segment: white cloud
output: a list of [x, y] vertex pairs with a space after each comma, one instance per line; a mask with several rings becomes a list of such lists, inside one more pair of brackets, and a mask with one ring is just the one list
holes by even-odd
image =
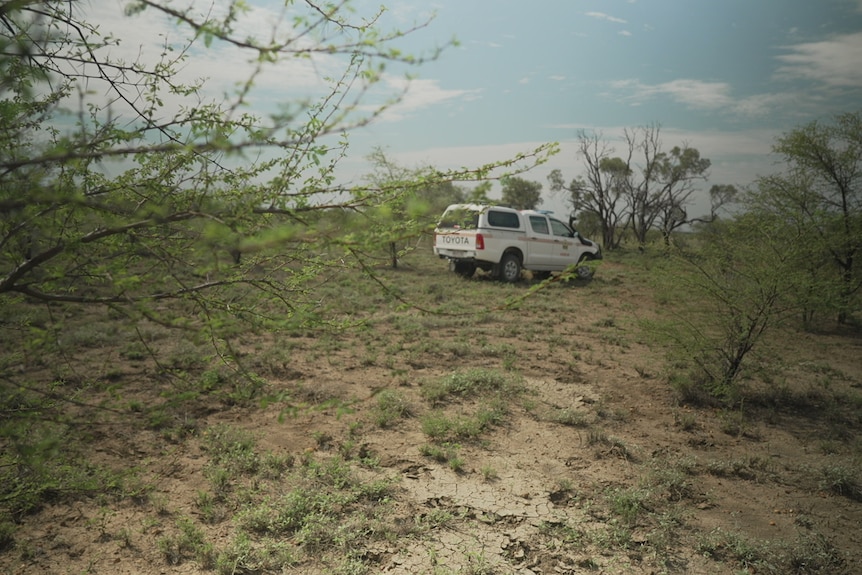
[[[314, 99], [332, 90], [324, 78], [337, 79], [345, 68], [346, 59], [338, 55], [322, 53], [304, 57], [286, 57], [275, 64], [267, 64], [262, 73], [254, 79], [253, 90], [244, 98], [254, 112], [263, 115], [276, 110], [276, 105], [286, 102], [296, 103], [307, 97]], [[87, 7], [87, 16], [106, 33], [112, 32], [121, 36], [121, 44], [111, 49], [113, 57], [132, 62], [139, 58], [150, 64], [156, 63], [166, 44], [179, 48], [188, 42], [181, 34], [189, 32], [158, 10], [148, 9], [133, 16], [124, 15], [124, 3], [119, 0], [93, 0]], [[236, 93], [241, 83], [248, 79], [256, 64], [254, 52], [240, 50], [215, 40], [207, 49], [199, 40], [190, 50], [188, 60], [176, 77], [185, 84], [204, 79], [201, 94], [204, 98], [217, 101]], [[451, 101], [468, 101], [480, 97], [481, 91], [465, 89], [451, 90], [442, 88], [438, 81], [425, 79], [408, 80], [393, 74], [385, 74], [357, 111], [370, 113], [386, 100], [401, 95], [401, 99], [378, 118], [376, 122], [395, 122], [411, 116], [420, 110]], [[265, 42], [272, 38], [282, 40], [291, 35], [292, 29], [289, 9], [269, 9], [255, 3], [248, 12], [240, 14], [234, 28], [236, 37], [253, 38]], [[182, 107], [196, 104], [165, 93], [163, 113], [167, 115]], [[212, 10], [214, 17], [228, 5], [222, 0], [199, 5], [201, 10]], [[292, 47], [298, 50], [311, 47], [313, 38], [298, 37]], [[90, 85], [95, 97], [102, 97], [105, 91], [101, 86]], [[182, 0], [194, 6], [194, 0]]]
[[474, 166], [488, 164], [536, 149], [545, 143], [532, 141], [475, 146], [459, 146], [431, 148], [409, 152], [395, 152], [393, 155], [398, 161], [408, 165], [432, 165], [445, 169], [456, 169], [467, 166]]
[[[85, 18], [97, 25], [103, 34], [113, 34], [120, 38], [120, 45], [107, 48], [112, 58], [129, 63], [139, 61], [148, 68], [157, 63], [168, 45], [172, 50], [166, 56], [174, 57], [188, 44], [191, 33], [187, 27], [181, 26], [159, 10], [149, 9], [128, 17], [124, 12], [124, 3], [114, 0], [95, 0], [84, 5]], [[200, 39], [189, 50], [174, 79], [180, 83], [191, 84], [203, 79], [202, 98], [217, 101], [236, 93], [241, 83], [247, 81], [254, 70], [256, 53], [250, 50], [243, 51], [216, 40], [207, 48]], [[254, 89], [246, 98], [249, 103], [267, 105], [279, 101], [292, 100], [321, 93], [327, 88], [322, 78], [337, 75], [344, 67], [343, 59], [327, 54], [316, 54], [310, 58], [287, 57], [277, 63], [268, 65], [254, 81]], [[272, 10], [256, 6], [248, 12], [239, 14], [234, 27], [235, 37], [254, 38], [261, 42], [284, 40], [292, 31], [288, 14], [283, 10]], [[165, 93], [163, 113], [168, 114], [192, 103], [176, 95]], [[211, 17], [218, 17], [226, 8], [224, 1], [200, 6]], [[97, 80], [87, 86], [94, 98], [104, 96], [106, 87]], [[311, 38], [297, 38], [293, 46], [297, 51], [310, 46]]]
[[786, 53], [776, 57], [782, 64], [775, 72], [774, 79], [785, 80], [802, 80], [810, 83], [804, 89], [768, 92], [741, 97], [735, 94], [732, 86], [729, 82], [681, 78], [657, 84], [647, 84], [635, 79], [622, 80], [611, 84], [617, 96], [630, 105], [638, 106], [657, 98], [667, 98], [692, 110], [712, 111], [735, 115], [741, 118], [763, 117], [772, 112], [780, 111], [790, 115], [822, 105], [825, 90], [831, 89], [862, 88], [862, 32], [840, 35], [823, 41], [802, 43], [784, 46]]
[[627, 80], [617, 81], [612, 84], [613, 88], [630, 93], [624, 98], [632, 102], [637, 102], [660, 95], [666, 95], [677, 101], [693, 108], [704, 109], [714, 109], [728, 106], [731, 102], [729, 95], [730, 88], [728, 84], [720, 82], [707, 82], [689, 79], [680, 79], [653, 85], [641, 83], [637, 80]]
[[[824, 41], [804, 43], [783, 47], [790, 52], [777, 57], [784, 64], [777, 70], [776, 77], [782, 79], [799, 79], [812, 80], [834, 87], [862, 87], [862, 31], [852, 34], [841, 35]], [[862, 0], [858, 0], [861, 8]]]
[[614, 82], [612, 87], [627, 94], [622, 98], [632, 105], [641, 105], [645, 100], [661, 96], [665, 96], [692, 109], [724, 111], [751, 117], [764, 114], [775, 106], [792, 98], [790, 94], [760, 94], [743, 98], [733, 98], [730, 84], [723, 82], [711, 82], [692, 79], [679, 79], [654, 85], [644, 84], [637, 80], [626, 80]]
[[617, 33], [620, 35], [628, 37], [633, 35], [632, 34], [632, 33], [627, 30], [624, 30]]
[[[781, 132], [775, 130], [757, 129], [734, 131], [700, 131], [676, 129], [661, 126], [661, 140], [667, 148], [685, 143], [699, 150], [703, 156], [715, 160], [736, 156], [746, 156], [763, 168], [763, 172], [751, 173], [748, 181], [737, 180], [732, 183], [749, 183], [756, 175], [774, 171], [768, 168], [776, 160], [772, 153], [773, 144]], [[395, 152], [394, 156], [404, 163], [411, 165], [429, 164], [445, 168], [456, 168], [467, 165], [479, 165], [504, 159], [540, 147], [544, 142], [524, 141], [490, 145], [431, 148], [407, 152]], [[567, 173], [576, 171], [580, 166], [572, 164], [577, 158], [577, 144], [575, 136], [577, 130], [596, 131], [613, 146], [617, 146], [617, 153], [622, 153], [624, 129], [632, 130], [633, 126], [594, 126], [583, 124], [561, 124], [553, 127], [570, 136], [560, 141], [561, 152], [548, 161], [548, 169], [559, 168]]]
[[798, 94], [790, 93], [765, 93], [734, 100], [730, 108], [731, 111], [746, 117], [753, 117], [765, 115], [781, 107], [793, 102], [800, 106], [809, 99]]
[[563, 81], [567, 78], [566, 77], [565, 75], [552, 75], [548, 77], [550, 80], [557, 81]]
[[[407, 26], [412, 25], [418, 22], [424, 22], [433, 16], [435, 11], [435, 7], [426, 5], [423, 3], [418, 3], [401, 1], [397, 2], [388, 3], [385, 7], [387, 14], [395, 19], [398, 24], [402, 26]], [[372, 3], [369, 3], [370, 8]]]
[[468, 45], [482, 47], [484, 48], [499, 49], [504, 48], [504, 44], [494, 41], [486, 41], [471, 40]]
[[586, 12], [585, 15], [589, 17], [611, 22], [615, 23], [626, 24], [627, 22], [626, 20], [608, 15], [608, 14], [600, 12]]
[[458, 99], [468, 101], [478, 99], [482, 90], [447, 90], [442, 88], [436, 80], [426, 79], [409, 79], [393, 76], [387, 76], [383, 78], [386, 93], [404, 94], [401, 100], [385, 111], [377, 121], [382, 122], [394, 122], [402, 120], [420, 110], [445, 102]]
[[704, 109], [714, 109], [727, 107], [732, 101], [729, 95], [731, 87], [725, 82], [710, 82], [688, 79], [678, 79], [672, 81], [652, 86], [644, 86], [644, 93], [662, 93], [667, 94], [677, 101], [693, 108]]

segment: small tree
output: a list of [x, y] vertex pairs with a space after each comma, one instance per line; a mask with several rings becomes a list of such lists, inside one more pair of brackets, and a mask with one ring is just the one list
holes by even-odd
[[527, 180], [516, 176], [502, 178], [502, 203], [516, 209], [535, 209], [542, 201], [541, 195], [542, 183]]
[[492, 188], [492, 183], [488, 181], [478, 183], [472, 190], [467, 193], [466, 201], [476, 204], [486, 205], [492, 203], [492, 201], [488, 195]]
[[674, 318], [663, 324], [661, 331], [670, 340], [675, 364], [691, 363], [693, 367], [688, 373], [674, 378], [678, 387], [688, 399], [707, 396], [725, 403], [733, 403], [740, 398], [740, 377], [752, 354], [756, 352], [767, 332], [786, 321], [797, 309], [794, 295], [799, 288], [801, 277], [796, 264], [802, 239], [777, 218], [765, 219], [748, 213], [736, 219], [719, 225], [703, 236], [703, 248], [695, 253], [678, 252], [661, 276], [663, 293], [678, 305]]
[[464, 202], [464, 192], [450, 180], [440, 179], [437, 171], [430, 167], [411, 169], [399, 165], [388, 157], [382, 149], [377, 146], [368, 157], [374, 170], [364, 178], [375, 188], [388, 197], [385, 210], [363, 210], [363, 217], [384, 216], [385, 221], [375, 221], [370, 227], [384, 234], [393, 268], [397, 267], [405, 242], [417, 239], [423, 231], [433, 225], [437, 218], [449, 204]]
[[[862, 113], [837, 115], [833, 124], [811, 123], [791, 131], [778, 139], [775, 149], [784, 159], [787, 165], [786, 173], [759, 178], [755, 189], [748, 199], [749, 208], [765, 215], [776, 216], [798, 231], [804, 238], [808, 273], [819, 275], [820, 279], [831, 278], [832, 289], [825, 289], [822, 295], [835, 293], [836, 297], [828, 303], [842, 324], [857, 307], [857, 299], [862, 282], [858, 261], [862, 248]], [[813, 263], [830, 261], [832, 270]], [[824, 297], [819, 304], [827, 303]]]
[[[412, 31], [381, 30], [377, 14], [356, 15], [348, 4], [291, 3], [284, 22], [255, 36], [246, 36], [239, 21], [251, 7], [239, 2], [221, 18], [192, 5], [180, 10], [165, 1], [132, 2], [126, 12], [129, 20], [154, 10], [176, 22], [178, 38], [187, 38], [182, 45], [168, 47], [152, 61], [123, 62], [112, 51], [121, 40], [87, 22], [87, 4], [46, 0], [3, 4], [0, 32], [0, 217], [0, 298], [113, 306], [135, 316], [156, 316], [152, 308], [167, 299], [194, 301], [194, 311], [159, 321], [209, 330], [241, 318], [281, 322], [302, 309], [302, 285], [318, 267], [357, 261], [368, 245], [379, 245], [380, 226], [354, 225], [343, 213], [386, 214], [403, 201], [405, 190], [444, 190], [457, 196], [451, 182], [496, 179], [542, 162], [555, 149], [551, 144], [480, 168], [442, 172], [428, 168], [412, 175], [417, 181], [389, 186], [344, 186], [334, 176], [348, 148], [346, 132], [366, 126], [398, 98], [368, 108], [362, 102], [387, 63], [416, 66], [440, 53], [436, 50], [426, 57], [407, 54], [392, 44]], [[242, 113], [256, 93], [256, 82], [275, 67], [289, 62], [313, 74], [319, 59], [341, 73], [318, 79], [319, 99], [289, 101], [268, 114]], [[247, 56], [254, 63], [223, 100], [207, 99], [204, 81], [183, 86], [177, 79], [190, 54], [218, 48]], [[106, 104], [84, 93], [78, 118], [71, 118], [64, 107], [79, 82], [110, 95]], [[285, 301], [289, 308], [268, 318], [260, 314], [256, 297], [265, 302]], [[225, 292], [244, 285], [250, 293], [228, 307]], [[309, 262], [310, 269], [300, 269], [294, 262]]]
[[580, 213], [577, 217], [571, 217], [569, 222], [571, 226], [578, 230], [583, 236], [590, 238], [601, 237], [602, 233], [602, 227], [601, 222], [598, 217], [594, 212], [587, 212], [585, 211]]

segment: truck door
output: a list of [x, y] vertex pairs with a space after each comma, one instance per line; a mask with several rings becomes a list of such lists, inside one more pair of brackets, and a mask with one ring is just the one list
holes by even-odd
[[553, 265], [553, 260], [555, 249], [554, 239], [551, 233], [547, 217], [543, 215], [530, 215], [528, 229], [528, 258], [529, 262], [528, 269], [547, 269]]
[[580, 241], [575, 235], [572, 229], [567, 226], [562, 222], [553, 218], [550, 218], [551, 229], [554, 240], [554, 247], [551, 259], [553, 264], [559, 269], [564, 269], [569, 265], [576, 263], [579, 259], [583, 250]]

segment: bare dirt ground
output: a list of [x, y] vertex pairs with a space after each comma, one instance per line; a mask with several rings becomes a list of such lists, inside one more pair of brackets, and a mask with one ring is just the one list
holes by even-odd
[[[269, 391], [289, 391], [292, 401], [242, 407], [209, 400], [172, 412], [170, 426], [145, 425], [146, 409], [126, 409], [127, 404], [155, 402], [153, 391], [171, 387], [146, 360], [132, 361], [108, 345], [89, 350], [95, 377], [122, 383], [121, 400], [102, 389], [98, 394], [113, 411], [92, 416], [90, 457], [97, 463], [118, 468], [134, 466], [147, 490], [141, 497], [61, 498], [19, 521], [14, 544], [0, 554], [0, 572], [33, 575], [45, 573], [176, 574], [212, 573], [217, 568], [193, 556], [171, 558], [159, 541], [176, 531], [179, 520], [189, 518], [216, 551], [235, 542], [244, 499], [240, 487], [216, 516], [204, 521], [200, 495], [214, 489], [206, 468], [212, 459], [201, 438], [220, 424], [252, 432], [258, 450], [296, 461], [367, 457], [377, 464], [353, 467], [364, 482], [385, 479], [393, 484], [376, 525], [352, 540], [354, 562], [347, 566], [328, 555], [296, 551], [296, 560], [277, 569], [235, 564], [235, 573], [479, 573], [522, 574], [612, 573], [862, 573], [862, 502], [846, 491], [860, 484], [862, 411], [862, 338], [851, 333], [781, 333], [760, 360], [761, 376], [750, 383], [766, 390], [742, 410], [682, 405], [667, 382], [663, 351], [638, 326], [661, 308], [631, 265], [606, 261], [590, 284], [550, 287], [522, 303], [519, 309], [450, 319], [401, 309], [389, 301], [372, 310], [365, 301], [349, 314], [370, 321], [368, 329], [334, 335], [249, 342], [246, 352], [251, 359], [277, 346], [283, 361], [268, 361], [263, 372]], [[423, 395], [423, 386], [455, 372], [480, 368], [519, 375], [526, 392], [510, 399], [506, 416], [477, 438], [457, 442], [457, 464], [426, 454], [429, 438], [422, 419], [435, 409]], [[480, 277], [465, 281], [445, 273], [445, 263], [423, 261], [380, 273], [392, 284], [417, 285], [441, 302], [480, 288], [483, 298], [505, 298], [528, 290], [530, 282], [508, 287]], [[411, 405], [410, 413], [382, 428], [373, 418], [381, 390], [395, 390]], [[451, 417], [473, 413], [485, 400], [479, 396], [447, 404]], [[279, 477], [243, 482], [247, 490], [278, 489]], [[297, 533], [276, 537], [290, 549], [299, 549]]]

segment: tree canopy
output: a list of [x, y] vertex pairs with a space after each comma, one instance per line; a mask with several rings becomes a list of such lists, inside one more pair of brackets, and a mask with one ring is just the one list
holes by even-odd
[[[337, 166], [349, 151], [349, 132], [366, 126], [401, 96], [376, 103], [368, 97], [388, 65], [411, 68], [438, 56], [443, 47], [422, 55], [404, 54], [395, 43], [427, 22], [405, 30], [385, 30], [379, 23], [382, 12], [361, 15], [347, 4], [289, 3], [271, 28], [246, 35], [243, 18], [254, 9], [238, 0], [218, 14], [152, 0], [132, 1], [125, 10], [128, 23], [153, 11], [174, 21], [180, 44], [165, 44], [162, 53], [128, 62], [117, 55], [122, 31], [98, 28], [87, 18], [93, 6], [70, 1], [5, 2], [0, 35], [0, 250], [0, 295], [5, 303], [21, 300], [110, 305], [129, 313], [180, 326], [198, 322], [210, 328], [223, 324], [214, 317], [261, 321], [259, 298], [286, 306], [276, 321], [286, 321], [304, 307], [302, 284], [320, 267], [362, 259], [364, 245], [378, 243], [382, 225], [395, 227], [391, 206], [402, 200], [405, 185], [346, 184], [336, 178]], [[234, 78], [234, 90], [216, 98], [204, 79], [182, 82], [180, 73], [198, 53], [216, 49], [232, 51], [249, 62], [244, 77]], [[517, 172], [543, 160], [554, 148], [550, 144], [500, 162], [468, 169], [407, 174], [427, 189]], [[270, 110], [255, 111], [250, 103], [260, 98], [261, 79], [288, 69], [319, 74], [313, 95], [288, 97]], [[188, 301], [193, 311], [166, 318], [155, 303], [167, 299]], [[335, 215], [347, 212], [375, 218], [376, 226]]]
[[589, 214], [600, 223], [603, 244], [609, 251], [619, 247], [624, 232], [629, 231], [640, 246], [645, 245], [650, 230], [659, 230], [667, 244], [673, 231], [687, 224], [714, 219], [723, 202], [732, 199], [732, 194], [714, 194], [711, 212], [708, 217], [693, 217], [688, 214], [688, 207], [699, 184], [707, 179], [710, 160], [702, 157], [697, 149], [685, 144], [674, 146], [668, 152], [663, 148], [660, 125], [654, 124], [623, 132], [624, 148], [622, 156], [613, 155], [617, 152], [601, 134], [581, 131], [578, 136], [578, 154], [582, 157], [585, 173], [566, 184], [561, 171], [556, 169], [548, 176], [552, 191], [565, 191], [574, 212], [578, 214]]
[[525, 210], [528, 209], [535, 209], [542, 201], [541, 195], [542, 183], [531, 181], [515, 176], [510, 176], [502, 179], [502, 203], [513, 208]]
[[791, 228], [805, 247], [804, 255], [798, 261], [799, 268], [808, 270], [811, 280], [811, 292], [807, 293], [805, 305], [809, 313], [826, 308], [836, 309], [839, 320], [844, 321], [853, 307], [852, 300], [859, 293], [862, 282], [858, 260], [862, 245], [862, 115], [857, 112], [837, 115], [832, 123], [813, 122], [791, 130], [778, 139], [774, 149], [784, 160], [786, 168], [783, 172], [761, 178], [746, 199], [747, 208], [765, 218], [778, 218]]

